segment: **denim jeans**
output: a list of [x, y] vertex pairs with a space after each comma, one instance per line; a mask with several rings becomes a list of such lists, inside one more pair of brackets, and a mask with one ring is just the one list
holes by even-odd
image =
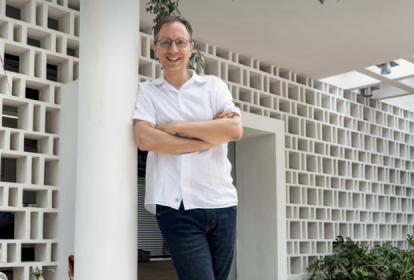
[[236, 229], [236, 220], [237, 210], [236, 206], [226, 208], [210, 209], [201, 209], [185, 210], [182, 203], [178, 211], [167, 206], [157, 205], [157, 220], [168, 249], [180, 280], [227, 280], [233, 258]]

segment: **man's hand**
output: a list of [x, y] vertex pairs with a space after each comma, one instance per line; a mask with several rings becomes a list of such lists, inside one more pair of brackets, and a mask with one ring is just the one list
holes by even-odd
[[235, 115], [234, 114], [233, 112], [227, 112], [223, 113], [224, 111], [224, 109], [220, 109], [214, 117], [213, 120], [225, 118], [231, 118]]
[[172, 121], [172, 122], [165, 124], [161, 124], [163, 125], [156, 126], [156, 129], [163, 131], [172, 135], [176, 135], [176, 133], [175, 126], [178, 121]]

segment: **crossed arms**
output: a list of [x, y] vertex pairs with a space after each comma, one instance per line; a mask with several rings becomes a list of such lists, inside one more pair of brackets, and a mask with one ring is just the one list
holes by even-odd
[[[135, 120], [134, 127], [135, 138], [139, 149], [146, 151], [151, 151], [161, 153], [179, 154], [205, 150], [212, 148], [220, 144], [239, 140], [242, 136], [242, 126], [240, 117], [236, 114], [232, 113], [224, 113], [222, 109], [216, 115], [213, 120], [209, 121], [192, 122], [184, 121], [175, 121], [155, 127], [155, 125], [149, 122], [141, 120]], [[176, 136], [177, 132], [194, 137], [193, 139]]]

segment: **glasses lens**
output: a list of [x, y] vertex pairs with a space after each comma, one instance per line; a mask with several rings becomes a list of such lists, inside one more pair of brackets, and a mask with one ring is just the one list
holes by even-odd
[[172, 43], [172, 41], [171, 40], [167, 38], [162, 38], [164, 39], [159, 40], [160, 46], [163, 48], [170, 48], [170, 47]]
[[175, 42], [178, 48], [185, 48], [187, 45], [187, 41], [184, 39], [177, 39]]

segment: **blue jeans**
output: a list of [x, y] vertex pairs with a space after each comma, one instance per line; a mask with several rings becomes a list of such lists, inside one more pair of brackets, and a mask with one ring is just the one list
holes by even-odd
[[233, 258], [235, 238], [236, 234], [236, 220], [237, 210], [236, 206], [226, 208], [210, 209], [202, 209], [184, 210], [183, 203], [178, 210], [160, 205], [156, 205], [158, 223], [180, 280], [227, 280]]

